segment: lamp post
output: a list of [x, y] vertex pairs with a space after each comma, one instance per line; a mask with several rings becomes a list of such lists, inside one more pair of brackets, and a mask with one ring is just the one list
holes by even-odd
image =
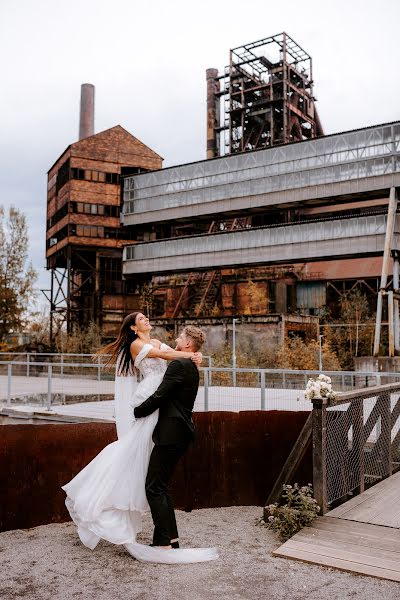
[[232, 359], [232, 365], [233, 369], [232, 378], [233, 386], [236, 387], [236, 323], [240, 323], [240, 319], [234, 318], [232, 319], [232, 323], [233, 329], [232, 327], [233, 334], [233, 338]]
[[318, 337], [319, 339], [319, 368], [320, 374], [322, 371], [322, 339], [324, 336], [320, 334]]

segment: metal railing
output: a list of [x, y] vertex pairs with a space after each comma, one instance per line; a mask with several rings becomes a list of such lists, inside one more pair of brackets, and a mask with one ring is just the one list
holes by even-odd
[[[50, 409], [54, 405], [106, 400], [112, 400], [114, 393], [114, 372], [104, 368], [100, 361], [96, 363], [80, 363], [59, 361], [47, 362], [29, 362], [13, 360], [0, 362], [0, 402], [11, 404], [24, 404], [43, 405]], [[222, 410], [234, 411], [247, 410], [271, 410], [310, 411], [312, 407], [310, 402], [304, 398], [303, 392], [309, 378], [318, 375], [319, 371], [291, 371], [279, 369], [225, 368], [205, 367], [200, 369], [200, 387], [195, 406], [195, 411]], [[337, 391], [350, 391], [358, 388], [390, 382], [400, 384], [400, 374], [392, 373], [325, 372], [331, 377], [333, 388]]]
[[[21, 367], [14, 370], [14, 373], [26, 374], [28, 377], [40, 373], [50, 363], [55, 364], [60, 366], [60, 374], [68, 373], [68, 367], [73, 363], [73, 373], [76, 375], [78, 367], [87, 364], [92, 365], [97, 365], [98, 369], [102, 369], [108, 355], [97, 357], [93, 354], [65, 353], [47, 353], [25, 352], [0, 352], [0, 374], [4, 372], [4, 364], [12, 363]], [[203, 360], [207, 361], [208, 367], [212, 367], [212, 356], [203, 356]]]
[[96, 365], [100, 370], [107, 356], [94, 358], [94, 354], [66, 353], [47, 353], [25, 352], [0, 352], [0, 374], [4, 372], [4, 363], [11, 363], [19, 366], [12, 371], [21, 375], [26, 374], [27, 377], [37, 375], [44, 371], [49, 363], [59, 365], [61, 374], [64, 375], [64, 371], [72, 362], [75, 369], [83, 364]]
[[313, 477], [314, 493], [323, 515], [335, 504], [338, 504], [363, 491], [367, 488], [387, 477], [400, 468], [400, 382], [338, 394], [334, 401], [321, 398], [313, 398]]
[[[36, 404], [44, 406], [50, 411], [53, 404], [65, 404], [69, 396], [69, 403], [89, 401], [93, 399], [112, 399], [114, 392], [114, 374], [105, 370], [100, 362], [95, 364], [38, 362], [30, 363], [30, 368], [26, 370], [27, 366], [26, 362], [14, 361], [0, 362], [0, 403], [5, 401], [8, 407], [13, 403]], [[4, 398], [4, 388], [8, 389], [7, 394]]]

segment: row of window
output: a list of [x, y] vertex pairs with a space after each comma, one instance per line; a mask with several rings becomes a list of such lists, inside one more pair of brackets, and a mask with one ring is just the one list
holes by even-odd
[[111, 239], [121, 239], [120, 228], [113, 228], [100, 226], [86, 225], [75, 225], [70, 225], [69, 235], [73, 236], [74, 235], [81, 237], [91, 237]]
[[112, 217], [119, 217], [120, 211], [119, 206], [108, 205], [98, 204], [91, 204], [83, 202], [71, 202], [71, 212]]
[[56, 193], [71, 179], [83, 180], [88, 181], [115, 184], [120, 184], [120, 173], [111, 173], [99, 171], [91, 169], [84, 169], [70, 166], [70, 159], [67, 159], [59, 169], [57, 173], [56, 182]]
[[107, 239], [114, 239], [133, 240], [133, 233], [125, 229], [91, 225], [70, 224], [65, 226], [52, 237], [47, 240], [47, 248], [50, 248], [68, 236], [87, 237]]
[[120, 176], [118, 173], [114, 173], [102, 172], [93, 170], [77, 168], [71, 168], [70, 178], [73, 179], [89, 181], [115, 184], [119, 184], [120, 180]]
[[119, 206], [115, 206], [99, 204], [94, 204], [83, 202], [70, 202], [65, 204], [51, 217], [47, 221], [47, 229], [53, 226], [69, 213], [76, 213], [109, 217], [119, 217], [120, 213], [120, 209]]

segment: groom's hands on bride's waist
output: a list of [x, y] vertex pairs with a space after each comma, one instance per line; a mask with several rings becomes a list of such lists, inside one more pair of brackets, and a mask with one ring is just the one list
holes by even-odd
[[173, 391], [183, 384], [185, 371], [182, 362], [175, 360], [169, 364], [162, 381], [157, 390], [146, 400], [141, 404], [134, 408], [134, 414], [135, 418], [140, 418], [148, 416], [157, 410]]

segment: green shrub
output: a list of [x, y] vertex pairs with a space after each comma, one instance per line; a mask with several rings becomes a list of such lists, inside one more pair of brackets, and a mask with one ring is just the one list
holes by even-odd
[[301, 487], [297, 484], [292, 485], [284, 485], [281, 502], [269, 505], [264, 508], [264, 517], [257, 522], [259, 524], [278, 533], [281, 540], [285, 541], [306, 526], [310, 525], [320, 510], [316, 500], [313, 497], [313, 490], [311, 484]]

